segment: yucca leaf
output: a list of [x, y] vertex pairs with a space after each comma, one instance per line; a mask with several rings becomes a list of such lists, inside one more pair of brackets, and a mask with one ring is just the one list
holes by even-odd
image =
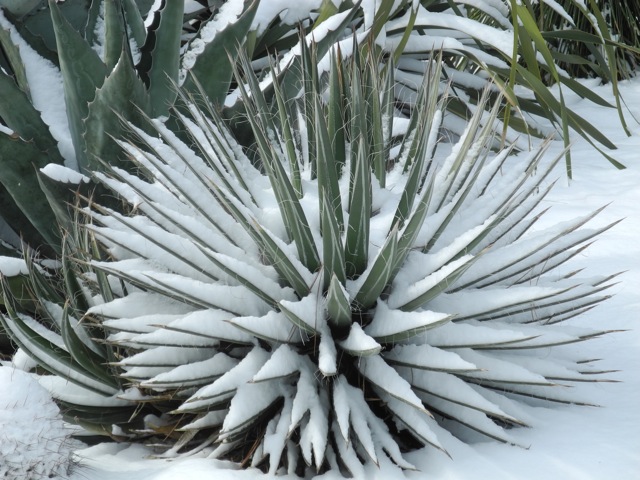
[[[330, 139], [333, 162], [337, 176], [341, 177], [343, 169], [346, 163], [346, 146], [345, 141], [346, 135], [344, 121], [344, 111], [347, 100], [347, 94], [344, 73], [344, 65], [341, 52], [338, 45], [334, 52], [331, 53], [331, 66], [329, 74], [329, 99], [327, 107], [327, 122], [328, 138]], [[338, 223], [343, 224], [343, 221]]]
[[346, 272], [349, 279], [357, 278], [367, 268], [369, 244], [372, 194], [371, 173], [364, 139], [360, 136], [357, 141], [359, 146], [354, 161], [356, 167], [352, 169], [354, 173], [349, 209], [349, 218], [346, 232], [345, 251]]
[[334, 273], [331, 278], [326, 297], [326, 306], [328, 314], [328, 321], [333, 325], [340, 327], [345, 327], [350, 325], [352, 321], [351, 303], [349, 296], [342, 283]]
[[[10, 332], [13, 340], [20, 345], [28, 355], [35, 359], [48, 371], [96, 393], [107, 396], [115, 395], [119, 390], [111, 385], [111, 381], [108, 383], [96, 378], [73, 360], [69, 353], [65, 351], [45, 338], [41, 336], [27, 325], [21, 315], [16, 312], [10, 303], [5, 302], [6, 314], [0, 315], [0, 320], [7, 332]], [[3, 287], [3, 297], [6, 299], [9, 292]]]
[[[96, 354], [96, 352], [85, 344], [77, 333], [75, 329], [84, 327], [75, 320], [75, 328], [71, 323], [72, 320], [69, 315], [68, 306], [66, 304], [62, 314], [62, 323], [61, 334], [65, 345], [73, 359], [86, 370], [106, 384], [118, 390], [119, 386], [114, 375], [105, 367], [106, 358]], [[88, 337], [84, 340], [92, 341]]]
[[258, 338], [281, 344], [298, 344], [306, 340], [306, 336], [300, 334], [300, 331], [294, 327], [285, 315], [282, 312], [272, 311], [262, 317], [238, 317], [231, 320], [230, 323], [240, 329]]
[[[340, 165], [336, 164], [336, 160], [333, 156], [333, 151], [322, 105], [320, 104], [320, 100], [316, 97], [313, 104], [316, 153], [316, 159], [318, 180], [320, 191], [320, 196], [319, 201], [321, 218], [323, 219], [326, 214], [332, 217], [338, 228], [337, 232], [331, 233], [329, 235], [340, 235], [344, 228], [344, 224], [342, 203], [338, 180], [338, 175], [340, 172]], [[321, 223], [324, 230], [324, 219]]]
[[[320, 265], [319, 256], [304, 212], [300, 204], [295, 190], [282, 164], [268, 140], [268, 133], [263, 130], [262, 126], [258, 124], [256, 118], [258, 114], [251, 102], [247, 102], [246, 107], [249, 114], [248, 118], [257, 140], [262, 155], [262, 159], [278, 202], [282, 206], [281, 210], [285, 226], [298, 251], [299, 258], [308, 269], [314, 273]], [[259, 90], [251, 92], [255, 96], [261, 98], [262, 94]], [[250, 97], [245, 90], [245, 97]]]
[[229, 399], [240, 386], [250, 381], [258, 372], [270, 357], [269, 353], [259, 347], [253, 347], [234, 367], [230, 369], [213, 383], [205, 386], [200, 389], [182, 404], [177, 411], [179, 413], [211, 406]]
[[303, 150], [304, 162], [309, 164], [311, 176], [313, 180], [317, 174], [317, 164], [318, 156], [317, 149], [315, 117], [313, 113], [316, 107], [316, 99], [320, 92], [318, 82], [316, 65], [318, 61], [315, 46], [312, 42], [310, 46], [306, 41], [301, 30], [299, 43], [300, 47], [300, 78], [302, 93], [298, 106], [300, 121], [301, 139], [305, 149]]
[[413, 391], [409, 383], [402, 377], [393, 368], [386, 364], [380, 356], [377, 355], [369, 357], [362, 357], [358, 362], [357, 367], [359, 372], [370, 382], [382, 390], [390, 396], [421, 413], [427, 414], [423, 404]]
[[[65, 171], [61, 165], [59, 170], [72, 174], [66, 179], [71, 181], [59, 181], [52, 178], [46, 174], [47, 170], [37, 170], [36, 174], [39, 185], [47, 200], [59, 226], [71, 232], [72, 226], [71, 206], [76, 202], [78, 194], [87, 194], [89, 179], [74, 171]], [[51, 170], [51, 165], [46, 167]]]
[[320, 209], [321, 217], [322, 238], [323, 246], [323, 265], [325, 288], [328, 288], [329, 284], [334, 276], [342, 284], [346, 284], [346, 277], [344, 247], [341, 238], [340, 230], [328, 197], [327, 192], [320, 197], [324, 207]]
[[287, 279], [288, 282], [300, 297], [306, 296], [309, 291], [312, 280], [311, 275], [305, 266], [295, 260], [287, 250], [286, 245], [259, 223], [256, 219], [249, 216], [242, 212], [240, 208], [222, 191], [214, 188], [213, 193], [228, 210], [233, 217], [240, 223], [260, 247], [260, 248], [269, 258], [273, 266], [282, 278]]
[[620, 121], [621, 125], [628, 137], [631, 135], [630, 131], [626, 123], [623, 112], [621, 102], [621, 95], [618, 84], [618, 70], [615, 56], [615, 48], [605, 40], [611, 40], [611, 34], [604, 16], [601, 11], [597, 3], [592, 0], [589, 0], [590, 10], [592, 14], [587, 17], [593, 22], [594, 17], [598, 28], [596, 29], [605, 41], [605, 49], [607, 60], [611, 74], [610, 79]]
[[[436, 62], [435, 66], [430, 65], [434, 70], [425, 77], [425, 83], [427, 78], [431, 80], [428, 88], [421, 88], [417, 102], [418, 109], [416, 114], [412, 115], [409, 121], [409, 126], [400, 146], [399, 161], [403, 166], [403, 170], [409, 173], [404, 189], [395, 214], [393, 224], [397, 224], [402, 227], [410, 216], [418, 191], [424, 187], [423, 183], [428, 169], [428, 165], [432, 151], [435, 146], [435, 132], [439, 129], [442, 116], [437, 108], [438, 90], [438, 82], [434, 80], [440, 77], [440, 62]], [[409, 235], [407, 238], [411, 237], [410, 232], [405, 232]], [[417, 223], [421, 224], [424, 218]], [[413, 244], [413, 239], [408, 243]]]
[[389, 284], [393, 273], [397, 256], [398, 238], [398, 230], [396, 226], [390, 233], [375, 258], [370, 268], [366, 270], [358, 280], [358, 290], [353, 299], [353, 303], [360, 309], [364, 311], [374, 306], [378, 298]]
[[[277, 103], [277, 111], [280, 123], [280, 130], [283, 138], [284, 148], [289, 165], [291, 182], [299, 198], [303, 195], [299, 161], [296, 147], [294, 131], [290, 119], [291, 109], [285, 101], [279, 82], [277, 81], [273, 83], [274, 93], [274, 97]], [[272, 77], [276, 79], [276, 71], [272, 65], [270, 72]]]

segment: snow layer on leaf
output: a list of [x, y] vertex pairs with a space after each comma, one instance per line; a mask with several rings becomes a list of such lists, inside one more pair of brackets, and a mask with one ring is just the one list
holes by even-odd
[[196, 420], [179, 429], [182, 431], [195, 430], [198, 431], [222, 425], [227, 412], [226, 410], [216, 410], [207, 413]]
[[308, 0], [304, 1], [294, 0], [270, 0], [267, 2], [260, 2], [257, 9], [251, 28], [251, 30], [256, 30], [257, 35], [262, 35], [274, 19], [278, 18], [281, 23], [287, 25], [295, 25], [299, 22], [309, 19], [311, 13], [321, 6], [323, 0]]
[[493, 381], [503, 383], [510, 383], [530, 385], [539, 385], [550, 386], [554, 384], [546, 379], [541, 375], [532, 372], [515, 364], [501, 360], [491, 355], [477, 352], [471, 349], [457, 349], [456, 353], [464, 359], [477, 365], [482, 371], [465, 372], [463, 376], [483, 380]]
[[410, 252], [405, 261], [403, 271], [399, 276], [398, 283], [413, 283], [418, 282], [444, 266], [460, 253], [465, 251], [466, 247], [483, 234], [493, 221], [495, 217], [492, 216], [481, 224], [470, 228], [463, 234], [454, 239], [450, 239], [446, 242], [444, 247], [434, 253], [424, 254], [417, 251]]
[[421, 370], [412, 370], [408, 368], [403, 368], [400, 370], [402, 375], [410, 379], [412, 385], [420, 396], [420, 392], [425, 392], [452, 403], [463, 405], [467, 407], [475, 409], [484, 413], [516, 423], [520, 422], [506, 413], [471, 387], [469, 383], [451, 374], [440, 372], [433, 372]]
[[263, 450], [265, 455], [269, 455], [269, 474], [274, 476], [279, 466], [281, 457], [287, 443], [288, 437], [288, 429], [290, 420], [292, 405], [292, 401], [289, 395], [284, 395], [284, 404], [280, 414], [274, 417], [267, 426], [263, 442]]
[[405, 403], [399, 400], [388, 392], [378, 389], [376, 389], [380, 397], [387, 405], [400, 424], [399, 429], [408, 429], [414, 436], [425, 444], [429, 444], [441, 450], [444, 450], [437, 437], [437, 432], [440, 428], [432, 417], [430, 413], [417, 410], [409, 406]]
[[91, 180], [86, 176], [75, 170], [55, 163], [50, 163], [40, 169], [42, 173], [53, 180], [63, 183], [78, 185], [82, 183], [87, 183]]
[[349, 333], [346, 339], [338, 341], [338, 346], [352, 355], [365, 356], [373, 355], [379, 353], [381, 349], [381, 345], [370, 336], [365, 333], [361, 326], [357, 323], [352, 323]]
[[125, 358], [117, 364], [121, 366], [170, 366], [172, 367], [203, 360], [210, 357], [212, 351], [208, 349], [197, 349], [199, 348], [190, 349], [175, 347], [162, 347], [152, 348]]
[[254, 340], [251, 336], [239, 330], [229, 323], [231, 316], [227, 311], [211, 309], [194, 312], [173, 321], [164, 328], [178, 332], [185, 332], [197, 336], [235, 342], [243, 344], [251, 344]]
[[213, 383], [200, 389], [177, 409], [178, 412], [197, 409], [210, 403], [208, 399], [225, 398], [230, 398], [240, 385], [247, 383], [253, 378], [264, 364], [269, 358], [269, 353], [258, 347], [254, 347], [238, 364], [227, 372]]
[[101, 395], [93, 391], [84, 388], [59, 376], [50, 375], [40, 376], [38, 380], [41, 385], [50, 392], [55, 399], [72, 404], [94, 407], [99, 407], [104, 408], [130, 406], [135, 404], [129, 401], [119, 399], [118, 396], [120, 392], [116, 392], [112, 395]]
[[242, 317], [237, 317], [230, 320], [231, 324], [246, 333], [270, 342], [299, 344], [307, 339], [307, 335], [289, 321], [283, 313], [274, 310], [261, 317], [252, 316]]
[[102, 321], [102, 325], [108, 330], [113, 330], [117, 332], [110, 335], [108, 339], [116, 341], [128, 339], [137, 334], [145, 333], [149, 333], [168, 324], [172, 321], [183, 317], [184, 314], [153, 314], [149, 315], [144, 315], [139, 317], [111, 319]]
[[520, 306], [528, 305], [539, 300], [553, 296], [567, 290], [567, 288], [559, 288], [535, 286], [514, 286], [512, 287], [504, 287], [486, 288], [474, 290], [471, 289], [449, 294], [442, 294], [432, 300], [429, 304], [429, 308], [451, 313], [457, 315], [457, 319], [477, 317], [486, 314]]
[[223, 440], [229, 435], [246, 426], [266, 409], [283, 394], [283, 390], [278, 382], [262, 382], [258, 383], [246, 383], [239, 386], [231, 401], [228, 412], [224, 420], [222, 429], [219, 436], [219, 440]]
[[280, 302], [281, 307], [283, 308], [287, 318], [301, 328], [311, 332], [315, 332], [322, 331], [326, 323], [323, 304], [318, 299], [318, 293], [313, 291], [309, 295], [298, 301], [290, 301], [284, 300]]
[[[456, 353], [444, 350], [428, 345], [396, 345], [390, 351], [383, 354], [385, 361], [391, 364], [400, 365], [420, 369], [449, 372], [464, 371], [471, 371], [479, 369], [474, 364], [466, 361], [459, 357]], [[430, 340], [430, 334], [428, 336]]]
[[458, 269], [469, 265], [476, 258], [471, 255], [466, 255], [458, 259], [450, 262], [421, 280], [411, 284], [407, 284], [402, 276], [398, 275], [393, 283], [393, 290], [389, 296], [388, 302], [391, 308], [398, 308], [411, 302], [430, 290], [446, 279]]
[[438, 27], [456, 32], [462, 32], [471, 37], [495, 48], [501, 52], [507, 57], [511, 57], [513, 50], [513, 32], [509, 30], [500, 30], [472, 19], [457, 15], [443, 14], [430, 12], [424, 8], [420, 8], [415, 21], [415, 28], [422, 26], [428, 26], [428, 28], [433, 29]]
[[395, 398], [421, 412], [427, 413], [421, 401], [416, 395], [407, 381], [397, 373], [397, 371], [387, 364], [380, 355], [375, 356], [364, 357], [357, 362], [357, 367], [361, 374], [367, 378], [372, 383]]
[[326, 377], [335, 375], [338, 371], [337, 362], [337, 350], [329, 328], [325, 325], [321, 332], [320, 338], [320, 342], [318, 350], [318, 365], [321, 373]]
[[366, 326], [364, 330], [366, 334], [380, 342], [384, 343], [393, 342], [395, 337], [404, 339], [418, 334], [427, 329], [440, 325], [450, 320], [451, 316], [448, 314], [429, 311], [423, 311], [407, 312], [390, 308], [385, 302], [379, 301], [375, 310], [371, 323]]
[[14, 277], [20, 275], [28, 275], [29, 273], [26, 262], [20, 258], [0, 256], [0, 274], [5, 277]]
[[217, 353], [212, 357], [203, 361], [180, 365], [173, 369], [142, 382], [140, 386], [156, 388], [163, 385], [167, 385], [180, 384], [181, 387], [185, 384], [198, 384], [222, 376], [233, 368], [238, 364], [238, 360], [228, 356], [224, 353]]
[[193, 309], [183, 303], [178, 302], [163, 296], [145, 292], [133, 292], [126, 296], [107, 303], [94, 306], [87, 310], [89, 314], [99, 315], [103, 317], [116, 319], [140, 317], [154, 313], [161, 314], [185, 314]]
[[444, 415], [451, 418], [460, 423], [489, 437], [505, 443], [516, 444], [509, 435], [506, 434], [505, 430], [496, 424], [483, 413], [463, 405], [451, 403], [438, 397], [424, 392], [420, 392], [420, 397]]
[[272, 353], [270, 358], [252, 379], [252, 382], [259, 382], [278, 378], [288, 376], [298, 371], [302, 368], [302, 358], [292, 348], [287, 345], [281, 345]]
[[465, 322], [451, 322], [437, 329], [430, 331], [427, 336], [429, 345], [436, 347], [446, 348], [475, 347], [487, 347], [505, 345], [524, 341], [536, 336], [539, 332], [525, 333], [519, 327], [516, 329], [505, 328], [509, 325], [501, 324], [496, 324], [496, 322], [485, 322], [483, 323], [471, 321]]

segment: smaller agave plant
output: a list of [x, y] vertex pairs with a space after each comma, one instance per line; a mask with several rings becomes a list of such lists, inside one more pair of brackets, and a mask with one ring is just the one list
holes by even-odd
[[[153, 439], [166, 445], [168, 456], [210, 449], [211, 457], [226, 458], [276, 473], [335, 470], [358, 476], [366, 465], [392, 464], [412, 470], [402, 453], [426, 444], [444, 450], [437, 434], [454, 424], [512, 444], [507, 428], [524, 425], [516, 402], [527, 400], [585, 404], [564, 386], [602, 378], [587, 358], [570, 358], [551, 347], [587, 340], [607, 332], [567, 326], [564, 322], [603, 301], [611, 277], [579, 279], [573, 274], [552, 273], [607, 228], [582, 228], [597, 212], [534, 233], [538, 205], [551, 187], [546, 180], [557, 159], [548, 160], [543, 149], [512, 159], [511, 149], [495, 152], [490, 119], [480, 128], [483, 104], [453, 148], [441, 144], [443, 102], [437, 61], [420, 91], [419, 106], [407, 121], [396, 117], [392, 60], [382, 72], [372, 47], [367, 51], [334, 52], [317, 63], [312, 48], [302, 48], [302, 91], [289, 97], [274, 83], [274, 103], [267, 103], [246, 58], [236, 73], [255, 141], [253, 148], [242, 149], [208, 100], [182, 94], [183, 107], [176, 111], [189, 138], [187, 144], [160, 122], [149, 120], [155, 135], [133, 127], [135, 143], [119, 142], [142, 173], [138, 177], [113, 165], [94, 177], [131, 206], [127, 215], [93, 203], [82, 211], [89, 221], [72, 236], [88, 251], [64, 255], [71, 286], [70, 309], [41, 302], [62, 327], [60, 337], [11, 309], [2, 319], [6, 329], [45, 368], [78, 385], [77, 392], [52, 377], [44, 381], [79, 420], [102, 424], [112, 435]], [[106, 343], [97, 344], [97, 329], [106, 330]], [[65, 358], [67, 368], [56, 368], [53, 359]], [[83, 300], [87, 311], [73, 307]]]

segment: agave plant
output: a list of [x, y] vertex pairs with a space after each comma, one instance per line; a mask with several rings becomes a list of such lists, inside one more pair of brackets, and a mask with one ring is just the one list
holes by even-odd
[[[599, 304], [612, 277], [580, 279], [572, 273], [552, 273], [607, 228], [581, 228], [599, 212], [533, 233], [539, 203], [552, 186], [546, 181], [555, 162], [540, 149], [512, 162], [513, 149], [497, 152], [491, 122], [481, 126], [481, 107], [453, 149], [439, 144], [445, 100], [440, 91], [438, 62], [421, 88], [418, 106], [407, 123], [393, 117], [394, 62], [381, 72], [373, 49], [364, 54], [354, 47], [349, 62], [336, 52], [320, 62], [303, 61], [310, 69], [301, 94], [291, 97], [275, 82], [273, 103], [267, 102], [246, 58], [237, 76], [255, 143], [248, 149], [238, 144], [217, 110], [205, 98], [181, 94], [184, 104], [176, 114], [190, 138], [187, 145], [160, 121], [148, 120], [154, 135], [132, 125], [135, 142], [118, 141], [142, 173], [138, 176], [114, 165], [94, 177], [131, 206], [128, 215], [93, 202], [82, 211], [89, 221], [71, 236], [79, 248], [64, 256], [69, 301], [64, 304], [33, 265], [34, 291], [45, 321], [20, 314], [12, 301], [1, 321], [23, 349], [53, 374], [42, 380], [77, 420], [120, 437], [141, 437], [167, 446], [167, 456], [211, 448], [210, 456], [228, 458], [273, 472], [337, 469], [357, 476], [365, 464], [392, 464], [411, 469], [402, 452], [426, 444], [442, 449], [437, 433], [455, 423], [503, 442], [513, 442], [505, 428], [524, 425], [515, 402], [527, 400], [587, 404], [563, 386], [601, 378], [587, 359], [554, 354], [554, 346], [583, 341], [607, 333], [566, 326], [563, 322]], [[106, 330], [106, 344], [96, 343], [94, 329]], [[303, 59], [314, 59], [313, 49], [302, 49]]]

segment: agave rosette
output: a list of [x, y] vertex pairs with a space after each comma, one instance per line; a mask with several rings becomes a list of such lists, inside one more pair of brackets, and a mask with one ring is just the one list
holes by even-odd
[[[419, 94], [420, 106], [406, 125], [393, 124], [393, 66], [380, 74], [370, 52], [363, 57], [356, 51], [349, 62], [334, 53], [329, 72], [308, 68], [300, 95], [288, 99], [276, 85], [273, 105], [267, 104], [253, 75], [238, 76], [255, 141], [251, 159], [207, 102], [187, 96], [180, 118], [189, 139], [186, 144], [159, 121], [150, 121], [154, 135], [135, 129], [136, 143], [120, 143], [144, 175], [137, 176], [113, 166], [95, 177], [132, 206], [130, 216], [96, 205], [86, 211], [91, 220], [86, 229], [102, 243], [111, 258], [91, 262], [91, 268], [121, 282], [113, 299], [88, 309], [108, 332], [107, 343], [119, 350], [121, 375], [138, 393], [126, 397], [158, 408], [163, 414], [146, 423], [149, 431], [179, 433], [171, 454], [217, 445], [210, 455], [248, 461], [276, 473], [282, 466], [291, 472], [337, 467], [356, 475], [366, 463], [392, 462], [403, 468], [413, 468], [401, 455], [408, 448], [428, 444], [442, 449], [437, 433], [452, 421], [502, 442], [512, 442], [504, 426], [523, 425], [513, 401], [531, 398], [581, 404], [561, 385], [600, 378], [588, 362], [547, 353], [549, 347], [586, 340], [605, 332], [566, 326], [563, 322], [602, 301], [610, 278], [578, 279], [569, 274], [550, 274], [606, 228], [582, 228], [596, 213], [533, 233], [530, 229], [538, 217], [533, 213], [550, 187], [547, 177], [554, 164], [538, 150], [508, 164], [512, 151], [492, 152], [493, 132], [475, 116], [448, 155], [436, 155], [443, 101], [438, 91], [438, 63]], [[315, 65], [312, 52], [304, 50], [305, 66]]]

